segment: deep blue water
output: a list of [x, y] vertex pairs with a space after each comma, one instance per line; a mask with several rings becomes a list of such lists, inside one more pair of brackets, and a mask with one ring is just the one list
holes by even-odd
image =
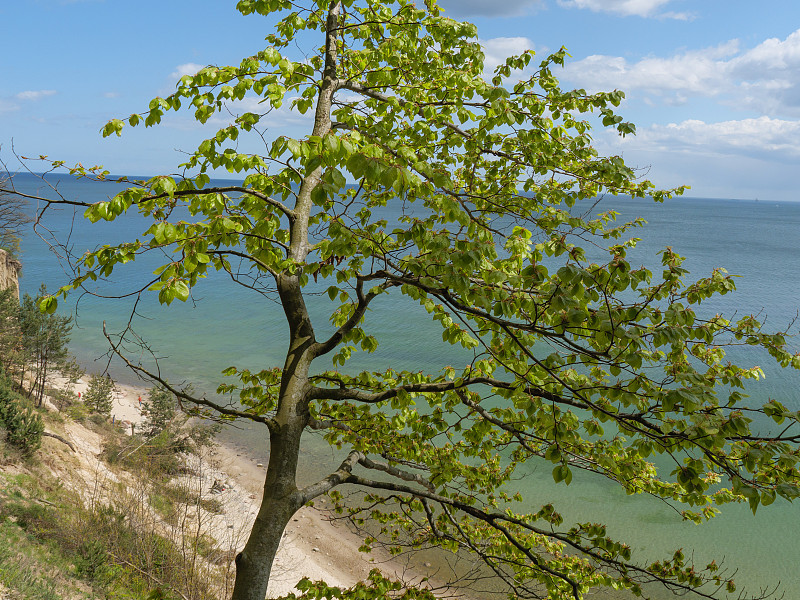
[[[621, 213], [621, 221], [643, 216], [650, 224], [629, 234], [644, 239], [628, 258], [659, 270], [658, 251], [670, 245], [684, 257], [694, 279], [705, 276], [719, 266], [738, 276], [736, 293], [702, 304], [707, 314], [760, 314], [770, 329], [783, 329], [793, 321], [800, 308], [800, 203], [679, 198], [663, 203], [608, 197], [593, 212], [613, 208]], [[679, 517], [656, 499], [626, 496], [605, 480], [580, 476], [569, 487], [553, 485], [549, 467], [532, 466], [519, 485], [533, 506], [553, 501], [567, 520], [608, 522], [611, 535], [626, 540], [654, 557], [677, 548], [694, 548], [699, 563], [723, 555], [729, 568], [739, 568], [738, 581], [753, 591], [781, 580], [787, 598], [800, 598], [800, 514], [797, 507], [781, 501], [754, 516], [745, 506], [725, 507], [724, 515], [700, 527], [681, 522]], [[230, 364], [258, 369], [282, 364], [286, 327], [282, 313], [274, 299], [257, 295], [231, 283], [227, 276], [216, 274], [194, 291], [193, 302], [162, 307], [150, 296], [137, 305], [136, 329], [160, 360], [160, 368], [174, 382], [192, 382], [197, 390], [211, 393], [223, 379], [218, 373]], [[395, 295], [380, 300], [366, 321], [384, 343], [376, 354], [359, 358], [359, 367], [381, 369], [388, 367], [433, 371], [444, 365], [464, 363], [464, 352], [442, 345], [439, 331], [424, 335], [430, 326], [426, 314], [415, 304]], [[119, 331], [128, 321], [133, 302], [85, 297], [62, 304], [61, 310], [76, 312], [77, 326], [73, 331], [72, 352], [90, 369], [103, 370], [107, 345], [101, 333], [104, 319], [110, 332]], [[139, 218], [90, 225], [68, 209], [50, 213], [44, 222], [61, 241], [68, 238], [76, 254], [105, 242], [132, 237], [145, 229]], [[22, 291], [34, 294], [42, 281], [52, 291], [70, 279], [44, 240], [30, 232], [24, 239]], [[777, 398], [795, 409], [800, 409], [800, 375], [770, 366], [762, 356], [747, 348], [730, 353], [733, 360], [764, 367], [768, 378], [748, 390], [755, 399]], [[113, 193], [113, 186], [62, 179], [57, 184], [64, 197], [96, 202]], [[124, 268], [107, 289], [134, 289], [147, 281], [156, 263], [144, 261], [134, 269]], [[314, 442], [305, 467], [308, 477], [340, 460], [334, 451]], [[247, 429], [231, 434], [257, 456], [264, 456], [265, 442], [262, 431]], [[324, 330], [327, 295], [317, 295], [310, 302], [318, 331]], [[22, 175], [16, 179], [17, 188], [32, 193], [49, 194], [36, 179]], [[117, 362], [111, 362], [111, 373], [119, 380], [136, 382]]]

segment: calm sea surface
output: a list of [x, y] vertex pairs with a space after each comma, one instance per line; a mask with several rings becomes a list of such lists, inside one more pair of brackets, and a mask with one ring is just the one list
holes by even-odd
[[[706, 276], [714, 267], [724, 267], [737, 278], [737, 293], [702, 304], [702, 311], [729, 315], [759, 313], [769, 329], [784, 329], [797, 317], [800, 299], [800, 203], [680, 198], [663, 204], [608, 197], [593, 212], [615, 208], [623, 220], [644, 217], [650, 224], [630, 234], [644, 239], [629, 259], [660, 271], [658, 251], [669, 245], [688, 259], [685, 264], [695, 278]], [[737, 582], [753, 593], [780, 581], [788, 599], [800, 598], [800, 506], [780, 501], [754, 515], [744, 506], [725, 506], [723, 515], [699, 527], [683, 522], [673, 510], [653, 498], [627, 496], [602, 478], [577, 477], [569, 487], [553, 485], [549, 466], [532, 464], [518, 484], [533, 507], [552, 501], [567, 521], [601, 521], [609, 524], [611, 536], [630, 542], [648, 558], [657, 558], [678, 548], [692, 549], [699, 565], [722, 557], [727, 568], [738, 569]], [[171, 382], [192, 382], [196, 390], [212, 394], [222, 379], [220, 371], [230, 365], [259, 369], [282, 364], [287, 327], [275, 298], [254, 294], [216, 273], [194, 290], [194, 301], [161, 308], [153, 296], [143, 299], [136, 308], [135, 330], [146, 342]], [[417, 305], [396, 295], [383, 299], [370, 314], [367, 323], [383, 343], [376, 354], [357, 358], [353, 368], [382, 369], [388, 367], [434, 371], [447, 364], [463, 364], [467, 357], [462, 351], [442, 346], [440, 334]], [[84, 295], [61, 304], [60, 312], [73, 311], [77, 320], [70, 349], [91, 372], [105, 369], [107, 344], [101, 332], [104, 319], [110, 332], [123, 330], [131, 316], [132, 300], [111, 300]], [[70, 210], [49, 211], [44, 224], [77, 255], [100, 244], [131, 238], [144, 232], [143, 221], [133, 216], [112, 224], [89, 224]], [[22, 291], [34, 295], [43, 281], [51, 291], [68, 282], [66, 265], [39, 236], [29, 232], [24, 238]], [[800, 374], [772, 367], [764, 356], [747, 349], [729, 354], [738, 363], [763, 365], [768, 378], [748, 390], [755, 399], [777, 398], [794, 410], [800, 409]], [[102, 290], [133, 290], [150, 280], [156, 262], [147, 260], [122, 268]], [[93, 202], [114, 194], [114, 186], [51, 178], [65, 198]], [[341, 460], [337, 454], [312, 437], [303, 476], [310, 480]], [[247, 428], [225, 434], [261, 460], [267, 444], [262, 430]], [[328, 327], [326, 316], [327, 295], [319, 294], [310, 299], [319, 338]], [[19, 176], [14, 180], [19, 190], [53, 197], [53, 192], [32, 176]], [[116, 380], [140, 384], [114, 360], [109, 368]]]

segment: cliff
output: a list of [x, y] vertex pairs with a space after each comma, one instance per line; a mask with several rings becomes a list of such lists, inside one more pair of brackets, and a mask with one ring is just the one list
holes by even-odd
[[18, 300], [19, 298], [19, 277], [21, 269], [21, 263], [13, 258], [7, 251], [0, 249], [0, 289], [13, 289]]

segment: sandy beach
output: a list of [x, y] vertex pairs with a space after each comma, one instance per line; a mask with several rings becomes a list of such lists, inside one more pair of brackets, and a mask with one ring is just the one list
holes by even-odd
[[[292, 519], [285, 532], [276, 558], [267, 597], [279, 597], [295, 590], [294, 586], [303, 577], [325, 581], [329, 584], [348, 587], [366, 578], [371, 569], [378, 568], [389, 577], [408, 578], [407, 568], [388, 557], [388, 553], [377, 550], [367, 555], [358, 551], [362, 540], [343, 525], [332, 523], [320, 509], [304, 506]], [[263, 491], [265, 466], [256, 462], [241, 450], [221, 443], [216, 443], [206, 456], [189, 458], [198, 464], [191, 465], [202, 495], [212, 494], [222, 507], [221, 513], [210, 519], [207, 527], [231, 560], [244, 545], [258, 511]], [[140, 401], [147, 398], [147, 388], [116, 383], [112, 413], [113, 420], [123, 424], [130, 434], [144, 419]], [[88, 454], [86, 458], [97, 461], [101, 448], [84, 440], [73, 439], [80, 453]], [[74, 392], [83, 396], [88, 386], [88, 376], [74, 384]], [[66, 382], [57, 379], [54, 383], [58, 387]], [[72, 438], [79, 437], [75, 429]]]

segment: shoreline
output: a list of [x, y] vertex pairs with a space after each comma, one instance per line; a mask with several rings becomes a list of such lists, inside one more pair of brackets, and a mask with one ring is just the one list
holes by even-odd
[[[377, 568], [387, 577], [408, 580], [408, 568], [391, 558], [386, 552], [374, 550], [369, 555], [358, 551], [363, 540], [344, 525], [334, 524], [321, 509], [307, 506], [302, 508], [293, 516], [284, 533], [273, 567], [267, 598], [273, 598], [296, 592], [295, 584], [304, 577], [314, 580], [323, 580], [329, 585], [346, 588], [366, 579], [372, 569]], [[224, 550], [225, 560], [232, 560], [245, 544], [260, 506], [266, 472], [264, 463], [259, 462], [254, 454], [242, 445], [215, 439], [206, 456], [189, 457], [189, 461], [195, 461], [202, 493], [212, 494], [222, 507], [222, 514], [209, 528]], [[142, 386], [116, 383], [112, 411], [112, 419], [125, 425], [129, 434], [144, 420], [139, 401], [145, 399], [149, 390]], [[88, 386], [88, 376], [84, 376], [73, 387], [74, 393], [83, 397]], [[64, 387], [66, 382], [63, 377], [55, 376], [52, 381], [56, 387]], [[221, 491], [214, 489], [218, 483], [222, 487]], [[411, 577], [418, 581], [422, 577]]]

